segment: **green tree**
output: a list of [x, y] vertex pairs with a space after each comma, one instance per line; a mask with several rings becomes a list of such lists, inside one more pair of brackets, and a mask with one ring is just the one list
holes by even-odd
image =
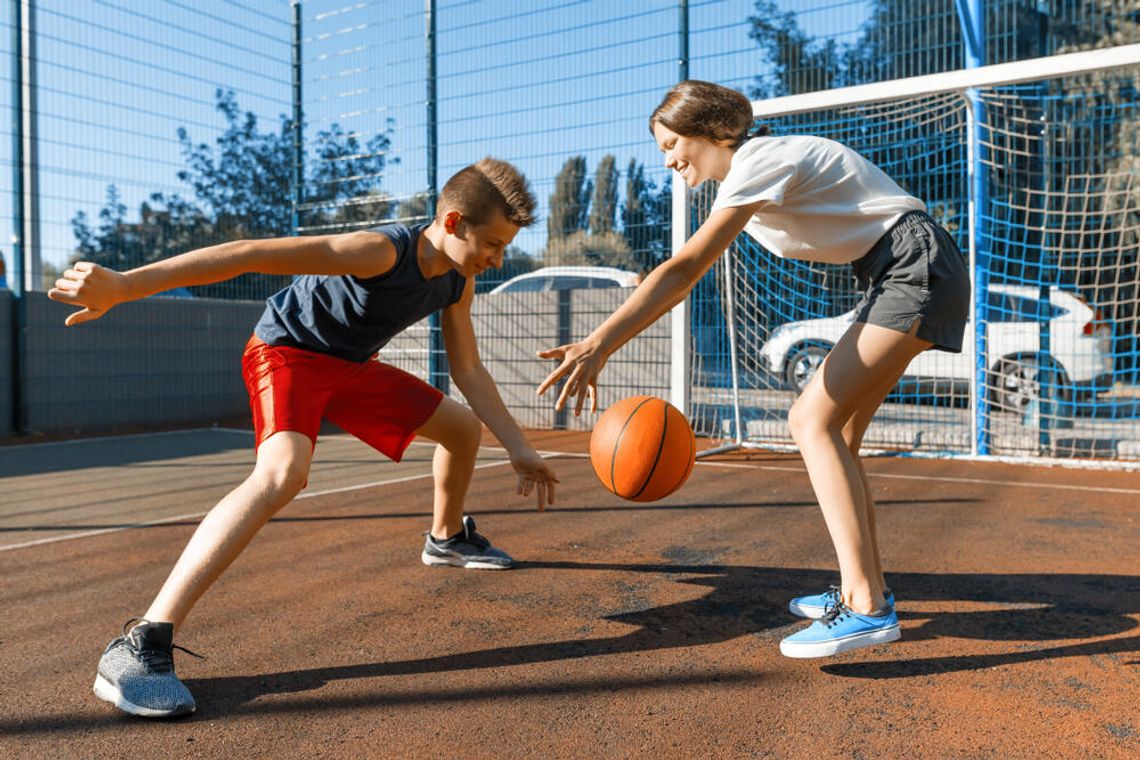
[[[192, 189], [196, 200], [156, 192], [140, 205], [137, 222], [127, 220], [127, 209], [114, 185], [108, 187], [107, 200], [95, 223], [80, 211], [70, 220], [77, 243], [75, 259], [82, 258], [122, 271], [189, 250], [234, 239], [291, 235], [292, 231], [292, 123], [282, 115], [277, 131], [262, 131], [254, 114], [241, 112], [232, 92], [217, 90], [217, 106], [227, 125], [213, 145], [193, 143], [184, 127], [177, 132], [187, 167], [176, 175]], [[335, 125], [317, 134], [305, 183], [301, 228], [340, 228], [378, 221], [388, 213], [390, 202], [380, 190], [392, 124], [364, 144]], [[234, 280], [193, 288], [198, 296], [263, 298], [290, 280], [285, 276], [245, 275]]]
[[607, 154], [600, 161], [595, 173], [592, 201], [589, 216], [589, 229], [592, 234], [597, 235], [613, 232], [615, 228], [616, 218], [618, 186], [618, 173], [615, 165], [616, 161], [613, 155]]
[[608, 232], [596, 235], [591, 234], [584, 230], [579, 230], [563, 237], [549, 238], [542, 259], [545, 266], [608, 266], [633, 271], [640, 271], [639, 259], [629, 248], [624, 236], [616, 232]]
[[622, 231], [627, 247], [638, 260], [638, 271], [649, 271], [668, 255], [671, 242], [671, 207], [672, 199], [671, 176], [667, 176], [660, 191], [656, 189], [656, 184], [646, 176], [645, 167], [635, 159], [631, 159], [627, 167], [624, 200], [621, 213]]
[[397, 207], [396, 218], [406, 223], [412, 223], [428, 220], [428, 195], [425, 193], [419, 193], [400, 200]]
[[749, 17], [749, 37], [757, 43], [774, 69], [771, 77], [756, 77], [750, 92], [752, 98], [767, 98], [826, 89], [841, 85], [841, 65], [839, 49], [834, 40], [819, 41], [811, 37], [800, 28], [794, 11], [781, 11], [774, 0], [756, 0], [756, 15]]
[[586, 180], [586, 161], [584, 156], [575, 156], [566, 160], [556, 179], [554, 193], [549, 197], [548, 239], [556, 239], [565, 237], [586, 227], [588, 207], [593, 183]]

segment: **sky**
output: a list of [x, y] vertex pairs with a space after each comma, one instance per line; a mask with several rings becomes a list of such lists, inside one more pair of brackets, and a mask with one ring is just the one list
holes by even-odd
[[[153, 192], [194, 194], [176, 175], [184, 166], [176, 129], [186, 127], [194, 143], [212, 143], [224, 124], [214, 107], [217, 89], [233, 89], [241, 108], [257, 114], [263, 130], [276, 130], [280, 115], [291, 113], [291, 6], [288, 0], [37, 0], [39, 171], [43, 260], [61, 267], [76, 248], [71, 221], [80, 210], [94, 220], [114, 183], [134, 220], [140, 203]], [[674, 0], [528, 0], [438, 0], [437, 24], [440, 183], [461, 167], [487, 154], [513, 161], [530, 177], [543, 213], [558, 170], [569, 156], [584, 155], [591, 173], [602, 156], [611, 152], [623, 173], [631, 157], [649, 166], [658, 185], [666, 176], [646, 125], [647, 116], [678, 75], [678, 3]], [[423, 0], [305, 0], [302, 4], [303, 93], [308, 139], [335, 123], [366, 138], [391, 124], [392, 151], [382, 187], [396, 197], [414, 195], [426, 188], [426, 103]], [[690, 0], [690, 76], [746, 89], [768, 67], [748, 35], [748, 17], [756, 8], [755, 0]], [[808, 32], [853, 41], [867, 13], [865, 0], [782, 0], [781, 8], [795, 9], [801, 26]], [[0, 142], [0, 249], [11, 266], [13, 133], [9, 119]], [[0, 92], [0, 103], [11, 113], [12, 91], [11, 3], [0, 9], [0, 71], [10, 84]], [[540, 252], [546, 238], [542, 222], [515, 241], [527, 252]]]

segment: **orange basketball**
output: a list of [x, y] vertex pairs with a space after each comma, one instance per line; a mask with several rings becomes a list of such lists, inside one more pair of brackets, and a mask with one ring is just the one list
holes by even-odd
[[634, 396], [622, 400], [610, 406], [601, 416], [594, 427], [590, 442], [590, 456], [594, 471], [604, 486], [617, 495], [630, 501], [647, 502], [658, 500], [677, 490], [689, 477], [695, 461], [695, 437], [688, 420], [676, 407], [661, 399], [651, 396]]

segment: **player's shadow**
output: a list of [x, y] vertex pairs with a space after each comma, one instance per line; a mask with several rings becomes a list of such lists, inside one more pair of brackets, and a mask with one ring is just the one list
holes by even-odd
[[[653, 574], [665, 581], [707, 587], [709, 592], [688, 601], [652, 607], [640, 595], [626, 595], [627, 609], [598, 617], [635, 627], [623, 635], [496, 647], [419, 659], [355, 664], [248, 676], [188, 680], [199, 701], [226, 712], [267, 693], [308, 691], [338, 680], [484, 669], [713, 644], [748, 635], [770, 640], [764, 646], [775, 646], [778, 639], [804, 623], [787, 613], [787, 600], [807, 589], [825, 588], [836, 579], [832, 571], [707, 565], [527, 562], [523, 569], [553, 572], [582, 570]], [[988, 668], [998, 665], [1067, 657], [1140, 651], [1140, 636], [1103, 639], [1135, 628], [1138, 622], [1129, 616], [1140, 612], [1140, 583], [1136, 576], [1053, 574], [1008, 575], [897, 573], [889, 576], [899, 600], [906, 642], [941, 637], [1017, 643], [1000, 653], [970, 653], [966, 644], [961, 655], [865, 662], [823, 660], [821, 670], [835, 675], [864, 678], [892, 678]], [[975, 608], [968, 611], [952, 611], [960, 605]], [[920, 611], [908, 614], [908, 603]], [[1068, 642], [1050, 647], [1048, 641]]]

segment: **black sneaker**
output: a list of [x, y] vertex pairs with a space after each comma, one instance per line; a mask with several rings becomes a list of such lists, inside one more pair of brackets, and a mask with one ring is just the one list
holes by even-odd
[[445, 540], [434, 539], [429, 532], [425, 533], [425, 544], [421, 557], [424, 564], [440, 566], [444, 565], [476, 569], [500, 570], [512, 568], [515, 564], [513, 559], [503, 551], [493, 547], [487, 538], [476, 532], [474, 519], [468, 516], [463, 521], [463, 531], [455, 536]]
[[[95, 695], [130, 714], [148, 717], [169, 717], [192, 713], [196, 708], [195, 701], [187, 688], [175, 675], [173, 661], [173, 649], [178, 648], [196, 657], [200, 656], [172, 644], [173, 625], [169, 623], [152, 623], [134, 617], [124, 625], [123, 635], [111, 641], [100, 660], [94, 685]], [[138, 625], [130, 626], [141, 620]]]

